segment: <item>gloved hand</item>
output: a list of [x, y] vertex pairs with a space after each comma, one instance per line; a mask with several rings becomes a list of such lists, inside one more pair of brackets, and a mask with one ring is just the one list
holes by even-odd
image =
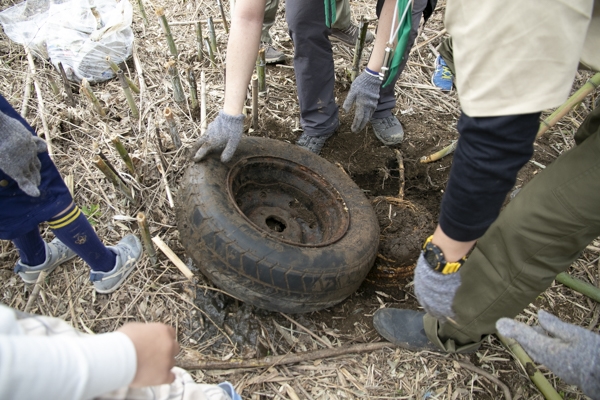
[[453, 318], [455, 314], [452, 309], [452, 304], [457, 290], [461, 284], [461, 278], [459, 272], [444, 274], [433, 269], [421, 253], [417, 263], [414, 275], [414, 288], [417, 299], [425, 311], [437, 319], [441, 322], [445, 322], [449, 318]]
[[192, 148], [193, 160], [197, 162], [203, 159], [208, 152], [223, 150], [221, 157], [221, 162], [228, 162], [232, 157], [240, 141], [243, 130], [244, 116], [245, 115], [241, 114], [234, 116], [227, 114], [221, 109], [216, 119], [210, 123], [206, 132], [198, 140]]
[[585, 329], [562, 321], [550, 313], [540, 310], [538, 314], [539, 323], [545, 332], [540, 332], [527, 325], [508, 318], [501, 318], [496, 323], [496, 328], [501, 335], [515, 339], [536, 362], [543, 364], [566, 382], [578, 386], [589, 396], [595, 399], [600, 399], [600, 336]]
[[21, 122], [0, 112], [0, 169], [9, 176], [16, 181], [20, 189], [28, 195], [37, 198], [40, 194], [38, 187], [41, 181], [41, 176], [40, 172], [41, 164], [37, 154], [48, 150], [45, 141], [38, 137], [33, 135]]
[[379, 77], [365, 71], [355, 79], [351, 86], [350, 91], [343, 105], [344, 112], [349, 112], [354, 104], [356, 106], [355, 115], [351, 129], [354, 133], [358, 132], [365, 128], [366, 124], [371, 118], [378, 104], [380, 89], [382, 82]]

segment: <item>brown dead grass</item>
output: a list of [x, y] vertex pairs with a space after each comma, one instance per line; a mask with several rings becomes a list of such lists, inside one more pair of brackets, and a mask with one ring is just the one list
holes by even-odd
[[[75, 199], [81, 208], [98, 206], [99, 213], [93, 217], [98, 234], [106, 244], [114, 244], [125, 234], [139, 232], [134, 217], [140, 212], [146, 213], [152, 235], [159, 235], [184, 261], [188, 260], [178, 240], [174, 216], [157, 163], [163, 164], [170, 192], [176, 197], [178, 180], [187, 160], [185, 150], [176, 151], [172, 145], [162, 111], [168, 106], [173, 109], [184, 146], [190, 145], [199, 136], [200, 122], [192, 119], [188, 105], [179, 106], [172, 99], [172, 90], [164, 66], [169, 51], [151, 6], [165, 6], [169, 22], [205, 19], [209, 16], [220, 18], [215, 1], [147, 1], [150, 24], [145, 28], [134, 3], [134, 28], [141, 71], [129, 63], [128, 75], [141, 86], [141, 94], [135, 96], [142, 117], [132, 120], [124, 95], [116, 79], [92, 87], [109, 115], [101, 119], [82, 95], [77, 94], [77, 107], [66, 107], [62, 94], [54, 95], [49, 84], [50, 78], [60, 84], [60, 77], [48, 62], [36, 60], [37, 72], [35, 78], [40, 84], [46, 109], [41, 114], [34, 90], [26, 103], [29, 108], [27, 119], [41, 133], [43, 117], [47, 122], [54, 160], [63, 176], [73, 180]], [[385, 399], [489, 399], [502, 397], [502, 389], [490, 380], [459, 365], [458, 361], [468, 361], [507, 384], [514, 398], [542, 399], [521, 368], [495, 338], [490, 337], [478, 353], [469, 357], [387, 348], [363, 354], [349, 355], [269, 368], [194, 371], [197, 380], [208, 382], [231, 380], [245, 399], [347, 399], [362, 398]], [[145, 256], [124, 287], [110, 296], [97, 295], [88, 281], [88, 267], [79, 259], [69, 262], [52, 274], [43, 284], [31, 312], [63, 318], [77, 328], [92, 333], [111, 331], [128, 321], [160, 321], [174, 326], [182, 346], [180, 363], [207, 360], [225, 361], [246, 355], [229, 340], [202, 339], [203, 324], [211, 323], [193, 301], [198, 288], [219, 291], [201, 277], [191, 283], [160, 253], [159, 264], [153, 268]], [[436, 113], [459, 116], [457, 94], [441, 95], [428, 81], [433, 70], [434, 48], [441, 40], [444, 1], [440, 1], [437, 11], [420, 35], [407, 67], [397, 86], [400, 114]], [[271, 355], [340, 347], [378, 338], [368, 323], [356, 323], [354, 334], [340, 334], [324, 324], [311, 329], [311, 335], [288, 320], [272, 334], [262, 328], [261, 336]], [[216, 66], [194, 62], [195, 46], [194, 25], [173, 25], [172, 29], [180, 52], [180, 72], [193, 65], [200, 86], [200, 69], [206, 74], [208, 120], [213, 120], [222, 103], [224, 94], [223, 59], [227, 37], [221, 25], [217, 25], [220, 50]], [[274, 121], [287, 129], [278, 138], [293, 141], [298, 123], [298, 109], [293, 78], [288, 66], [268, 68], [269, 94], [261, 99], [261, 121]], [[533, 323], [538, 307], [549, 309], [568, 321], [598, 331], [599, 305], [559, 284], [555, 284], [521, 314], [519, 320]], [[3, 32], [0, 36], [0, 90], [17, 110], [21, 110], [29, 70], [23, 48], [7, 39]], [[11, 242], [3, 241], [0, 245], [0, 302], [24, 310], [32, 288], [23, 284], [11, 270], [18, 255]], [[91, 161], [95, 146], [101, 149], [135, 192], [136, 204], [131, 204], [107, 182]], [[580, 110], [569, 115], [549, 135], [556, 156], [573, 145], [571, 136], [590, 106], [586, 102]], [[591, 250], [585, 252], [572, 268], [572, 274], [595, 285], [600, 283], [599, 252]], [[128, 174], [109, 141], [116, 134], [130, 151], [137, 169], [138, 180]], [[282, 11], [272, 32], [276, 45], [292, 55], [292, 46]], [[352, 60], [352, 49], [336, 44], [335, 56], [337, 76], [342, 80]], [[577, 388], [567, 385], [543, 370], [554, 386], [570, 398], [584, 398]], [[374, 18], [373, 2], [353, 1], [354, 16], [363, 15]], [[378, 307], [386, 306], [386, 297], [378, 296], [370, 309], [362, 311], [367, 320]], [[43, 226], [43, 235], [50, 239], [51, 233]], [[2, 0], [2, 10], [12, 4]], [[220, 335], [229, 335], [225, 328]]]

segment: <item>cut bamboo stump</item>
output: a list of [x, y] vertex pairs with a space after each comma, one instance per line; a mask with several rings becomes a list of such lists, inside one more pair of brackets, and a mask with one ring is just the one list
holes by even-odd
[[174, 145], [178, 150], [182, 145], [181, 139], [180, 139], [176, 122], [175, 123], [174, 117], [172, 111], [169, 107], [166, 107], [163, 113], [168, 125], [171, 138]]
[[109, 179], [115, 188], [121, 192], [129, 201], [134, 202], [132, 191], [119, 179], [112, 169], [108, 167], [104, 161], [97, 155], [95, 155], [92, 160], [96, 167], [102, 171], [105, 176]]
[[152, 242], [152, 241], [146, 217], [144, 213], [141, 212], [137, 214], [137, 219], [144, 248], [147, 255], [150, 260], [153, 267], [157, 265], [157, 258], [156, 251]]
[[159, 19], [161, 27], [166, 38], [171, 55], [177, 60], [178, 55], [178, 51], [173, 38], [170, 28], [169, 24], [164, 13], [164, 8], [158, 7], [155, 12]]

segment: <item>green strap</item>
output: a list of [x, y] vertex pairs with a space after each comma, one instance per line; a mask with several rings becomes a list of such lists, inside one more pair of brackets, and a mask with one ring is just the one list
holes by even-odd
[[[393, 80], [397, 73], [400, 65], [404, 57], [411, 29], [412, 13], [412, 5], [411, 5], [399, 30], [398, 34], [397, 41], [388, 75], [386, 80], [382, 86], [385, 87], [389, 85]], [[398, 0], [398, 13], [397, 20], [399, 21], [410, 0]]]
[[326, 27], [331, 28], [334, 23], [335, 23], [336, 17], [336, 1], [334, 0], [324, 0], [325, 16]]

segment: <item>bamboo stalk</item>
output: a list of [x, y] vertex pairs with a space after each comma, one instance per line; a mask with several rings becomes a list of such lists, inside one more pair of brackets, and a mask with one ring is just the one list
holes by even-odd
[[129, 86], [125, 78], [123, 71], [119, 69], [117, 73], [117, 76], [121, 84], [121, 86], [125, 94], [126, 99], [132, 113], [132, 117], [135, 119], [139, 119], [139, 111], [136, 104], [132, 94]]
[[202, 32], [202, 27], [200, 22], [198, 20], [195, 25], [196, 30], [197, 50], [197, 57], [199, 62], [203, 62], [204, 57], [202, 49], [203, 45]]
[[89, 82], [88, 82], [86, 78], [82, 79], [80, 91], [85, 95], [92, 104], [95, 110], [101, 117], [105, 117], [106, 113], [99, 101], [91, 89]]
[[124, 194], [129, 201], [133, 202], [133, 196], [132, 192], [114, 173], [104, 162], [98, 155], [95, 155], [92, 160], [99, 170], [100, 169], [113, 185], [117, 189]]
[[256, 63], [256, 67], [258, 82], [258, 91], [261, 93], [266, 91], [266, 74], [265, 70], [266, 66], [265, 53], [265, 49], [261, 48], [258, 52]]
[[252, 127], [254, 130], [258, 130], [258, 101], [259, 93], [258, 95], [259, 90], [258, 89], [259, 85], [258, 83], [258, 79], [255, 75], [252, 78]]
[[456, 149], [458, 142], [458, 140], [454, 140], [450, 145], [437, 152], [432, 154], [428, 156], [424, 156], [419, 159], [420, 163], [428, 163], [439, 160], [440, 159], [450, 154]]
[[218, 7], [219, 7], [222, 18], [222, 20], [224, 27], [226, 33], [229, 33], [229, 29], [223, 5], [221, 0], [217, 0]]
[[181, 82], [175, 60], [172, 59], [166, 63], [165, 66], [169, 75], [170, 76], [173, 88], [173, 92], [174, 100], [178, 103], [184, 103], [186, 100], [184, 92], [182, 87]]
[[166, 38], [171, 55], [177, 60], [178, 55], [178, 51], [173, 38], [168, 22], [164, 13], [164, 8], [158, 7], [155, 12], [159, 19], [161, 27]]
[[214, 67], [216, 65], [215, 56], [211, 46], [210, 41], [208, 37], [205, 37], [204, 40], [205, 46], [210, 60]]
[[[95, 155], [101, 158], [104, 163], [120, 181], [124, 184], [127, 184], [117, 171], [112, 164], [104, 154], [100, 148], [99, 148], [97, 143], [93, 142], [93, 151]], [[107, 126], [105, 130], [108, 130]]]
[[41, 87], [37, 78], [37, 74], [32, 54], [28, 47], [24, 47], [27, 56], [30, 72], [33, 80], [34, 86], [36, 92], [38, 103], [38, 114], [42, 122], [43, 129], [47, 145], [48, 153], [51, 157], [53, 156], [52, 139], [47, 125], [45, 109], [44, 101], [42, 96]]
[[536, 138], [538, 138], [559, 121], [562, 117], [568, 113], [590, 93], [596, 89], [600, 84], [600, 72], [597, 73], [591, 78], [564, 103], [560, 106], [548, 117], [541, 122]]
[[29, 102], [31, 96], [32, 82], [32, 77], [30, 72], [27, 74], [25, 83], [23, 99], [22, 104], [21, 111], [20, 115], [25, 119], [28, 112], [28, 108]]
[[556, 281], [596, 301], [600, 303], [600, 289], [588, 283], [573, 277], [566, 273], [562, 272], [556, 276]]
[[73, 96], [71, 85], [66, 75], [66, 73], [63, 66], [61, 62], [57, 62], [59, 72], [61, 77], [67, 98], [68, 99], [67, 104], [69, 106], [74, 107], [76, 104], [75, 98]]
[[159, 236], [156, 236], [151, 239], [157, 246], [173, 263], [184, 275], [184, 276], [190, 280], [193, 280], [194, 276], [193, 272], [189, 269], [186, 265], [168, 246]]
[[368, 29], [368, 21], [365, 20], [364, 16], [361, 16], [360, 27], [360, 32], [356, 42], [353, 61], [350, 79], [352, 83], [358, 75], [360, 67], [360, 63], [362, 58], [362, 54]]
[[148, 24], [148, 20], [147, 16], [143, 2], [143, 0], [138, 0], [138, 4], [143, 21], [144, 25], [147, 26]]
[[[140, 90], [138, 86], [126, 75], [124, 75], [124, 79], [125, 79], [130, 89], [134, 91], [136, 94], [140, 94]], [[110, 56], [106, 56], [106, 60], [108, 63], [111, 69], [114, 73], [118, 75], [119, 71], [122, 71], [120, 67], [115, 63], [111, 60]]]
[[521, 364], [531, 380], [536, 386], [547, 400], [562, 400], [562, 398], [556, 391], [540, 371], [535, 366], [532, 359], [527, 354], [523, 348], [519, 345], [517, 341], [511, 338], [507, 338], [499, 334], [497, 335], [505, 347], [511, 351]]
[[166, 174], [163, 167], [162, 162], [158, 153], [154, 153], [156, 165], [158, 170], [162, 177], [163, 183], [165, 187], [165, 193], [166, 191], [168, 201], [171, 208], [174, 208], [174, 203], [168, 182]]
[[190, 90], [190, 95], [192, 114], [193, 116], [195, 110], [199, 107], [198, 101], [197, 86], [195, 75], [192, 68], [188, 68], [187, 71], [188, 83]]
[[212, 18], [213, 17], [208, 17], [207, 24], [208, 22], [208, 34], [210, 45], [213, 55], [217, 53], [217, 46], [216, 35], [214, 25]]
[[164, 110], [164, 116], [166, 120], [169, 127], [170, 136], [175, 147], [179, 149], [182, 145], [179, 135], [178, 130], [172, 111], [168, 106]]
[[200, 112], [201, 122], [200, 127], [201, 125], [201, 135], [203, 135], [207, 128], [207, 124], [206, 101], [206, 86], [205, 73], [203, 69], [201, 72], [201, 107]]
[[129, 155], [127, 150], [120, 140], [118, 136], [114, 135], [111, 140], [117, 151], [119, 155], [125, 163], [128, 169], [132, 176], [135, 176], [135, 169], [132, 161]]
[[157, 258], [156, 251], [152, 242], [150, 233], [149, 228], [145, 214], [142, 212], [138, 212], [137, 217], [138, 225], [140, 229], [140, 233], [145, 251], [153, 266], [157, 265]]
[[55, 80], [50, 76], [48, 76], [47, 79], [52, 91], [55, 96], [60, 96], [61, 92]]

